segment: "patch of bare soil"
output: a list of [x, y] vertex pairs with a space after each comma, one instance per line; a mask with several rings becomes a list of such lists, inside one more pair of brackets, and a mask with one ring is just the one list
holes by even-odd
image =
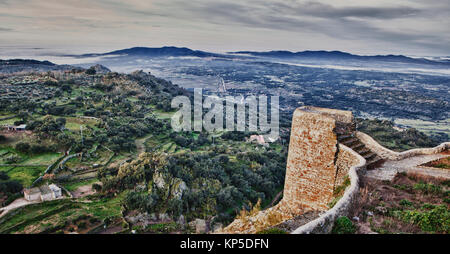
[[[75, 191], [72, 192], [73, 197], [75, 198], [79, 198], [95, 194], [96, 192], [92, 187], [92, 186], [94, 183], [91, 184], [90, 184], [78, 187]], [[100, 184], [99, 182], [96, 184]]]
[[67, 221], [66, 222], [64, 226], [59, 232], [61, 232], [67, 234], [76, 233], [81, 234], [85, 234], [89, 232], [93, 229], [98, 227], [98, 226], [102, 224], [97, 218], [89, 216], [90, 215], [84, 215], [86, 216], [81, 216], [73, 220]]
[[18, 234], [33, 234], [40, 233], [40, 225], [38, 224], [32, 224], [34, 225], [29, 225], [25, 227], [23, 231], [19, 232], [21, 231], [15, 232]]
[[450, 213], [448, 201], [449, 189], [449, 182], [442, 179], [416, 174], [406, 174], [398, 173], [392, 181], [385, 181], [375, 180], [371, 178], [362, 178], [360, 193], [358, 200], [354, 203], [350, 216], [357, 226], [357, 233], [364, 234], [375, 233], [449, 233]]

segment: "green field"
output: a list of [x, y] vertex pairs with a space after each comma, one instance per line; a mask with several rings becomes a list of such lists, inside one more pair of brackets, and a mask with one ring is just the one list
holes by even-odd
[[73, 191], [80, 187], [81, 186], [92, 184], [100, 181], [96, 178], [92, 179], [90, 179], [86, 181], [71, 182], [64, 184], [64, 187], [69, 191]]
[[427, 134], [445, 133], [446, 134], [450, 137], [450, 119], [443, 120], [439, 121], [427, 121], [415, 119], [396, 119], [394, 122], [399, 125], [410, 127], [414, 128]]
[[0, 121], [0, 125], [14, 125], [14, 122], [22, 120], [20, 118], [16, 117], [13, 118]]
[[59, 153], [43, 153], [45, 154], [34, 155], [22, 161], [21, 164], [30, 165], [38, 164], [39, 165], [49, 165], [56, 161], [62, 155]]
[[5, 167], [1, 166], [0, 171], [5, 171], [9, 177], [13, 180], [18, 180], [24, 187], [28, 187], [44, 172], [47, 167], [43, 166], [35, 167], [36, 166], [30, 167]]
[[[0, 164], [6, 164], [4, 159], [9, 156], [16, 156], [21, 157], [19, 161], [13, 165], [9, 166], [0, 166], [0, 171], [7, 172], [7, 175], [13, 180], [18, 180], [23, 186], [27, 187], [31, 185], [46, 169], [49, 165], [56, 161], [62, 154], [56, 153], [46, 153], [34, 155], [26, 155], [16, 152], [14, 148], [8, 147], [2, 147], [0, 150]], [[15, 166], [16, 164], [21, 166]]]
[[86, 126], [95, 127], [95, 126], [98, 122], [97, 120], [93, 119], [88, 119], [73, 117], [66, 117], [66, 123], [65, 127], [70, 130], [79, 132], [80, 130], [80, 128], [82, 125], [85, 130]]

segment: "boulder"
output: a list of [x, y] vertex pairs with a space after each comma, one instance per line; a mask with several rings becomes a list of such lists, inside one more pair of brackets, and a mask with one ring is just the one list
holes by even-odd
[[206, 226], [206, 221], [202, 219], [196, 219], [195, 221], [195, 225], [196, 233], [199, 234], [205, 234], [206, 232], [207, 227]]
[[186, 223], [185, 220], [184, 216], [182, 215], [180, 215], [180, 216], [177, 221], [178, 222], [176, 222], [179, 226], [184, 227]]
[[178, 178], [174, 178], [176, 179], [173, 179], [173, 185], [172, 183], [171, 193], [172, 197], [177, 199], [180, 200], [182, 199], [183, 194], [188, 188], [185, 182]]

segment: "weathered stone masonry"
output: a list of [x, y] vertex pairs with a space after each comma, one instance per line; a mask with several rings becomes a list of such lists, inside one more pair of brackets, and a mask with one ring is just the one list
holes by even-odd
[[300, 214], [308, 210], [316, 210], [323, 211], [329, 209], [328, 205], [332, 199], [334, 189], [343, 183], [344, 179], [348, 172], [348, 161], [338, 158], [344, 155], [338, 148], [337, 131], [343, 132], [353, 128], [353, 117], [351, 111], [346, 111], [313, 107], [300, 107], [294, 113], [292, 123], [290, 144], [288, 157], [284, 193], [282, 203], [290, 209], [295, 214]]
[[301, 107], [294, 112], [292, 125], [283, 198], [277, 205], [261, 212], [254, 216], [244, 219], [237, 219], [222, 231], [228, 233], [254, 233], [275, 223], [289, 219], [311, 210], [320, 211], [328, 211], [330, 202], [333, 198], [333, 191], [337, 186], [341, 185], [348, 174], [351, 166], [360, 163], [360, 159], [365, 162], [361, 156], [351, 154], [349, 148], [338, 144], [337, 133], [345, 132], [353, 128], [352, 112], [311, 107]]
[[337, 169], [335, 164], [337, 149], [337, 139], [334, 132], [335, 124], [335, 119], [307, 110], [297, 109], [293, 117], [286, 173], [283, 201], [284, 205], [289, 206], [290, 210], [295, 213], [300, 214], [307, 210], [326, 210], [332, 197], [336, 173]]

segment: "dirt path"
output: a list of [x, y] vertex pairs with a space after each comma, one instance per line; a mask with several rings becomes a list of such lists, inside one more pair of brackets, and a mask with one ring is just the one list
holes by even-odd
[[423, 175], [427, 175], [435, 177], [440, 177], [450, 179], [450, 170], [429, 167], [419, 166], [425, 163], [449, 156], [448, 154], [440, 153], [441, 154], [424, 155], [416, 156], [396, 161], [387, 161], [380, 167], [376, 169], [367, 171], [366, 177], [382, 180], [392, 180], [397, 173], [404, 172], [413, 172], [418, 173]]
[[17, 199], [7, 206], [5, 207], [0, 208], [0, 213], [1, 211], [0, 218], [2, 217], [12, 210], [13, 210], [20, 207], [26, 206], [32, 204], [40, 203], [42, 201], [29, 201], [24, 198], [21, 198]]

